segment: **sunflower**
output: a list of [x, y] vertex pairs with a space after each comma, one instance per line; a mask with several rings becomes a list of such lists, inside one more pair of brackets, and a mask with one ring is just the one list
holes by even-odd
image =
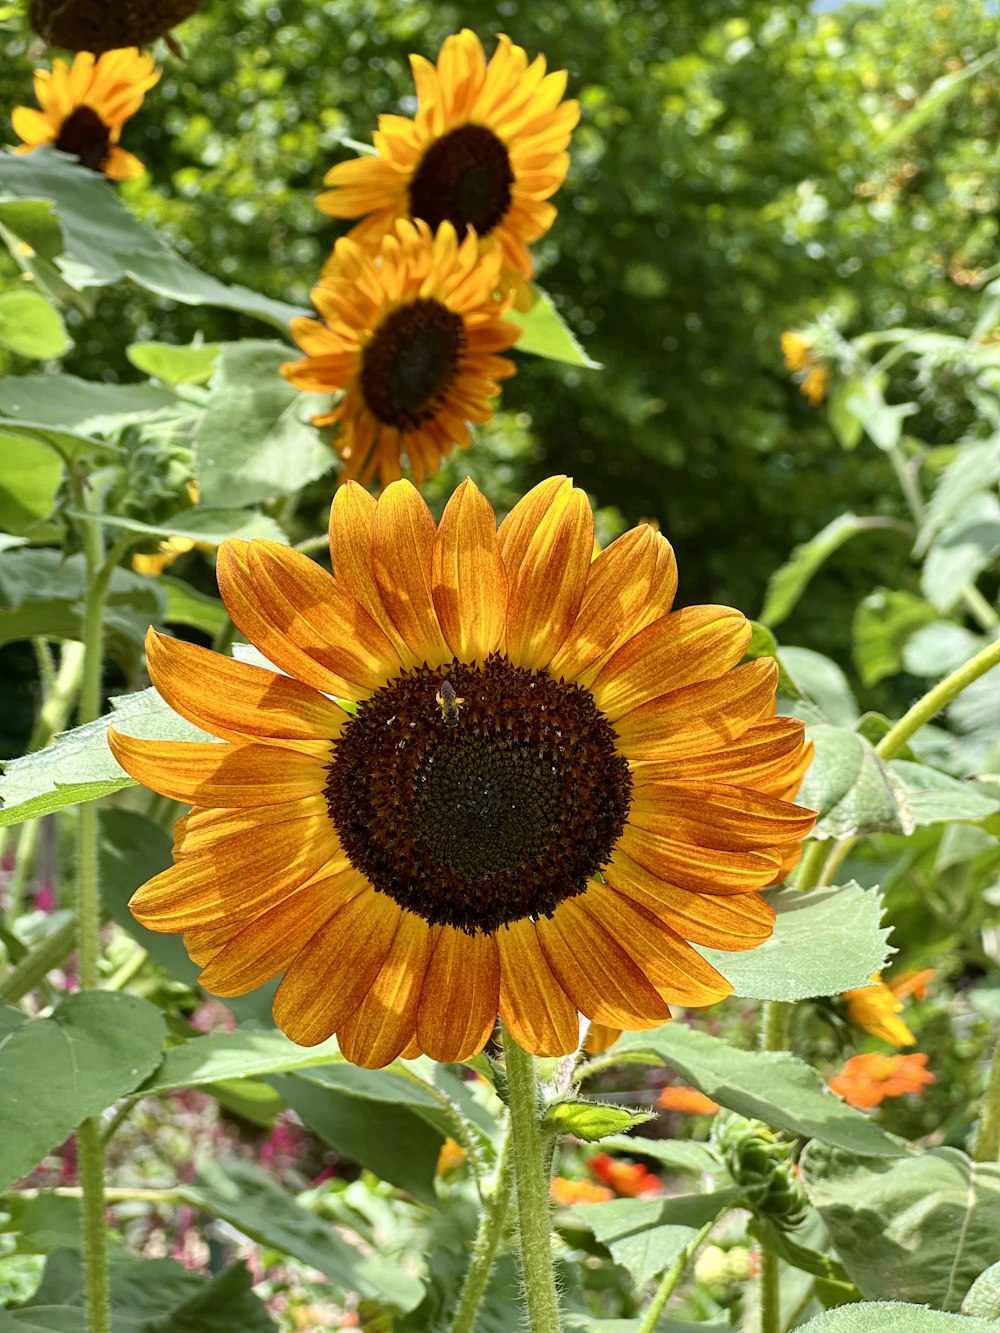
[[332, 167], [324, 182], [334, 188], [318, 197], [317, 207], [338, 219], [365, 217], [349, 234], [362, 245], [376, 245], [398, 218], [423, 219], [433, 230], [448, 220], [462, 236], [469, 227], [481, 238], [495, 238], [502, 251], [509, 284], [521, 288], [534, 271], [528, 247], [551, 227], [557, 212], [549, 200], [563, 182], [570, 162], [566, 150], [580, 113], [577, 101], [561, 101], [568, 80], [565, 72], [547, 73], [544, 56], [529, 63], [526, 52], [502, 35], [489, 63], [476, 34], [467, 28], [444, 42], [436, 66], [418, 55], [410, 57], [419, 101], [415, 120], [395, 115], [381, 116], [374, 140], [376, 152]]
[[175, 864], [137, 890], [131, 910], [151, 930], [181, 932], [206, 989], [227, 997], [250, 991], [282, 972], [273, 1016], [292, 1040], [311, 1046], [335, 1033], [347, 1059], [370, 1068], [423, 1052], [440, 1061], [460, 1061], [483, 1049], [499, 1012], [512, 1038], [534, 1054], [565, 1055], [579, 1043], [579, 1013], [606, 1026], [646, 1030], [670, 1019], [669, 1003], [709, 1006], [732, 988], [687, 941], [727, 950], [751, 948], [771, 935], [774, 913], [757, 891], [775, 877], [785, 844], [808, 833], [814, 814], [751, 786], [762, 774], [795, 770], [803, 750], [802, 723], [773, 716], [778, 667], [770, 658], [740, 664], [751, 630], [740, 612], [715, 605], [671, 610], [677, 573], [670, 544], [646, 525], [628, 532], [593, 559], [593, 516], [585, 494], [557, 476], [529, 491], [497, 529], [489, 502], [466, 480], [448, 502], [439, 529], [414, 486], [397, 481], [376, 501], [356, 483], [338, 489], [329, 521], [333, 576], [298, 552], [264, 540], [225, 542], [218, 560], [220, 590], [232, 620], [278, 672], [149, 632], [149, 674], [168, 705], [225, 744], [152, 741], [109, 733], [115, 757], [136, 780], [192, 807], [175, 830]]
[[493, 414], [489, 399], [499, 392], [497, 381], [515, 374], [513, 363], [498, 354], [510, 348], [521, 333], [518, 326], [503, 318], [511, 302], [494, 297], [502, 257], [495, 246], [481, 257], [472, 232], [459, 241], [453, 226], [444, 222], [433, 237], [426, 223], [400, 220], [372, 256], [347, 237], [337, 242], [338, 268], [312, 294], [323, 321], [295, 318], [290, 329], [307, 358], [281, 367], [286, 378], [298, 388], [316, 393], [344, 392], [333, 412], [313, 417], [314, 425], [340, 424], [337, 446], [346, 463], [345, 478], [368, 484], [377, 475], [382, 486], [400, 478], [403, 453], [418, 484], [434, 474], [456, 444], [465, 449], [472, 440], [467, 422], [487, 422]]
[[20, 105], [12, 111], [12, 126], [23, 142], [14, 151], [24, 154], [45, 143], [77, 157], [83, 165], [116, 181], [141, 175], [146, 168], [136, 157], [117, 146], [122, 126], [140, 107], [145, 93], [161, 78], [152, 58], [132, 47], [108, 52], [98, 58], [86, 51], [77, 55], [69, 68], [60, 58], [54, 61], [52, 71], [35, 70], [34, 88], [41, 111]]
[[115, 48], [145, 45], [161, 37], [169, 38], [169, 30], [201, 9], [204, 0], [115, 0], [114, 4], [106, 0], [34, 0], [30, 13], [32, 27], [50, 44], [70, 50], [102, 53]]

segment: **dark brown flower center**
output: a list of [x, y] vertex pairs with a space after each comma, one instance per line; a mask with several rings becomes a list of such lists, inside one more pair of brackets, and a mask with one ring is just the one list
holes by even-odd
[[57, 149], [77, 157], [83, 165], [101, 173], [110, 149], [110, 130], [93, 109], [85, 105], [76, 108], [63, 123], [55, 143]]
[[426, 150], [409, 185], [410, 216], [424, 220], [435, 232], [443, 221], [450, 221], [461, 238], [471, 225], [480, 236], [485, 236], [504, 218], [510, 206], [514, 176], [507, 150], [499, 138], [482, 125], [468, 124], [446, 133]]
[[[364, 701], [335, 744], [325, 795], [346, 855], [376, 889], [432, 924], [448, 925], [472, 933], [493, 931], [518, 919], [551, 916], [560, 903], [585, 891], [590, 878], [606, 864], [629, 816], [631, 780], [626, 760], [615, 749], [615, 733], [587, 690], [513, 665], [495, 656], [480, 667], [454, 663], [442, 669], [419, 668], [405, 673]], [[443, 678], [453, 687], [441, 694]]]
[[443, 404], [449, 387], [456, 378], [466, 343], [464, 324], [462, 317], [434, 299], [419, 299], [397, 307], [380, 324], [363, 352], [360, 378], [361, 390], [367, 407], [381, 423], [403, 429], [414, 429], [434, 416]]

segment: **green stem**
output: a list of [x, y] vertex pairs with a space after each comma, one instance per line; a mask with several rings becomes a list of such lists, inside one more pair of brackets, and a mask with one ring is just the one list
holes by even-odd
[[1000, 1040], [998, 1042], [994, 1053], [976, 1135], [973, 1156], [976, 1162], [996, 1162], [1000, 1154]]
[[[780, 1270], [778, 1257], [762, 1246], [759, 1293], [760, 1303], [760, 1333], [782, 1333], [780, 1314]], [[792, 1007], [790, 1002], [769, 1001], [764, 1004], [761, 1029], [761, 1048], [765, 1051], [780, 1051], [787, 1048], [788, 1028]]]
[[143, 967], [148, 959], [148, 954], [145, 949], [137, 945], [132, 953], [108, 979], [105, 985], [105, 989], [113, 991], [121, 990]]
[[[89, 1117], [78, 1127], [77, 1138], [81, 1187], [88, 1333], [110, 1333], [110, 1315], [104, 1185], [104, 1144], [100, 1117]], [[91, 514], [77, 523], [87, 572], [83, 633], [84, 658], [79, 707], [79, 724], [93, 722], [100, 716], [102, 703], [103, 627], [105, 596], [118, 560], [134, 539], [126, 535], [105, 555], [100, 516], [91, 510]], [[79, 855], [77, 912], [79, 921], [78, 956], [80, 990], [96, 989], [99, 983], [101, 910], [98, 871], [98, 840], [97, 811], [94, 802], [85, 802], [78, 812]], [[68, 474], [80, 512], [90, 508], [82, 477], [73, 467]]]
[[49, 935], [27, 954], [7, 975], [0, 984], [0, 1000], [11, 1002], [17, 1001], [36, 987], [51, 970], [63, 962], [72, 951], [77, 938], [78, 922], [75, 914], [68, 914], [65, 920]]
[[693, 1256], [714, 1225], [717, 1219], [713, 1219], [702, 1227], [696, 1235], [680, 1252], [664, 1276], [638, 1328], [638, 1333], [655, 1333], [661, 1315], [669, 1299], [684, 1273]]
[[780, 1262], [777, 1256], [762, 1247], [761, 1252], [760, 1285], [759, 1289], [760, 1303], [760, 1333], [783, 1333], [780, 1306]]
[[[189, 1202], [189, 1196], [181, 1189], [157, 1188], [109, 1188], [106, 1192], [106, 1201], [110, 1204], [129, 1202], [147, 1202], [157, 1204], [179, 1204]], [[33, 1201], [41, 1198], [56, 1197], [82, 1199], [84, 1192], [81, 1187], [55, 1187], [48, 1189], [21, 1189], [0, 1194], [0, 1199], [7, 1200]]]
[[510, 1126], [517, 1197], [522, 1276], [529, 1323], [532, 1333], [560, 1333], [561, 1327], [552, 1256], [548, 1183], [544, 1170], [538, 1087], [533, 1056], [518, 1046], [510, 1032], [505, 1029], [503, 1039], [509, 1099]]
[[795, 872], [794, 883], [796, 889], [804, 891], [816, 886], [821, 880], [821, 873], [829, 852], [829, 845], [827, 841], [812, 840], [807, 843], [801, 860]]
[[513, 1182], [510, 1124], [507, 1129], [499, 1155], [492, 1193], [483, 1198], [478, 1229], [470, 1262], [463, 1284], [456, 1310], [447, 1333], [472, 1333], [489, 1280], [508, 1210]]

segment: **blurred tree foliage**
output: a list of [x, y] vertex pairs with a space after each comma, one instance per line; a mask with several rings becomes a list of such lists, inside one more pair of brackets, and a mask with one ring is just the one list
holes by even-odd
[[[583, 112], [557, 222], [538, 248], [539, 278], [605, 371], [584, 373], [523, 357], [503, 399], [537, 443], [523, 454], [530, 477], [565, 470], [628, 522], [654, 515], [680, 550], [683, 601], [718, 600], [757, 612], [767, 577], [789, 550], [842, 510], [895, 513], [899, 508], [887, 460], [868, 447], [846, 455], [834, 441], [823, 409], [810, 408], [782, 367], [778, 334], [833, 308], [849, 332], [906, 323], [965, 332], [972, 323], [976, 274], [995, 257], [1000, 173], [1000, 66], [989, 66], [923, 128], [888, 151], [880, 141], [937, 79], [992, 50], [998, 29], [987, 0], [892, 0], [815, 15], [803, 0], [573, 0], [440, 3], [412, 0], [211, 0], [202, 15], [181, 29], [186, 64], [165, 56], [165, 78], [127, 129], [127, 146], [149, 165], [149, 177], [125, 187], [130, 206], [169, 232], [179, 249], [211, 273], [304, 304], [337, 231], [312, 205], [327, 167], [350, 153], [341, 138], [369, 139], [378, 112], [413, 112], [407, 52], [435, 54], [443, 37], [466, 24], [487, 42], [500, 30], [569, 75]], [[115, 289], [99, 296], [96, 318], [77, 328], [68, 369], [97, 378], [134, 378], [122, 348], [135, 338], [229, 338], [261, 332], [253, 322], [224, 312], [173, 308], [137, 292]], [[783, 634], [846, 655], [852, 605], [878, 581], [898, 587], [907, 541], [901, 535], [864, 538], [838, 553]], [[31, 53], [15, 38], [0, 72], [3, 106], [30, 100]], [[927, 402], [918, 433], [931, 442], [951, 443], [966, 425], [957, 400]], [[920, 398], [919, 386], [898, 385], [898, 393]]]

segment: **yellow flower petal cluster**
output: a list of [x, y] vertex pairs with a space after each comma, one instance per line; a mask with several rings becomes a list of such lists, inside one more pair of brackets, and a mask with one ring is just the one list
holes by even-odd
[[668, 541], [645, 525], [625, 534], [594, 558], [594, 519], [586, 496], [561, 476], [529, 491], [498, 528], [491, 506], [469, 481], [458, 487], [438, 525], [411, 484], [395, 481], [376, 501], [356, 483], [338, 489], [330, 519], [331, 574], [295, 550], [266, 541], [227, 541], [218, 554], [220, 589], [231, 619], [276, 671], [241, 662], [150, 632], [149, 673], [164, 700], [218, 741], [173, 744], [110, 733], [115, 756], [138, 781], [193, 808], [175, 828], [175, 864], [138, 890], [131, 909], [152, 930], [182, 933], [206, 988], [225, 997], [244, 993], [283, 973], [273, 1011], [285, 1033], [308, 1046], [335, 1034], [347, 1059], [372, 1068], [423, 1052], [440, 1061], [462, 1061], [483, 1048], [500, 1013], [514, 1040], [530, 1052], [559, 1056], [577, 1048], [580, 1014], [607, 1027], [647, 1030], [669, 1020], [669, 1004], [710, 1005], [732, 989], [690, 944], [742, 951], [770, 937], [774, 912], [760, 894], [814, 823], [814, 815], [777, 795], [795, 781], [806, 753], [800, 721], [774, 715], [777, 668], [771, 658], [742, 663], [751, 628], [739, 611], [714, 605], [671, 609], [678, 576]]
[[460, 240], [450, 223], [443, 223], [433, 236], [424, 222], [399, 221], [373, 256], [347, 237], [337, 242], [338, 265], [312, 293], [321, 320], [293, 319], [291, 332], [307, 357], [281, 368], [287, 379], [298, 388], [315, 393], [343, 393], [332, 411], [312, 418], [317, 425], [339, 424], [336, 445], [345, 462], [344, 478], [383, 486], [401, 477], [404, 455], [418, 485], [434, 474], [455, 445], [465, 448], [472, 442], [467, 422], [486, 422], [494, 415], [490, 399], [499, 392], [499, 381], [514, 374], [513, 364], [502, 356], [519, 337], [520, 327], [503, 318], [511, 302], [494, 297], [502, 258], [496, 250], [481, 256], [473, 233]]
[[82, 164], [116, 181], [141, 175], [146, 170], [138, 158], [117, 145], [123, 125], [141, 106], [145, 93], [161, 78], [153, 60], [134, 47], [109, 51], [97, 58], [90, 52], [80, 52], [69, 67], [62, 59], [55, 59], [51, 72], [39, 68], [33, 81], [40, 110], [23, 106], [13, 108], [12, 125], [22, 142], [14, 151], [25, 154], [46, 143], [77, 157]]
[[828, 368], [817, 362], [813, 354], [811, 341], [798, 332], [785, 330], [780, 337], [780, 344], [787, 369], [796, 376], [800, 391], [814, 408], [818, 406], [825, 397], [829, 380]]
[[358, 244], [375, 248], [400, 218], [421, 219], [434, 230], [447, 220], [462, 237], [471, 228], [480, 239], [498, 244], [503, 256], [504, 284], [519, 290], [534, 270], [528, 247], [551, 227], [557, 211], [549, 201], [564, 180], [570, 162], [566, 150], [580, 114], [576, 101], [562, 101], [568, 77], [564, 71], [547, 73], [543, 56], [530, 62], [524, 50], [502, 35], [489, 62], [477, 35], [467, 28], [445, 40], [435, 65], [418, 55], [410, 57], [418, 98], [415, 118], [381, 115], [374, 141], [376, 152], [333, 167], [324, 180], [332, 188], [317, 199], [319, 209], [339, 219], [364, 218], [349, 233]]
[[868, 986], [852, 989], [842, 995], [846, 1003], [848, 1021], [895, 1047], [915, 1045], [916, 1038], [900, 1016], [904, 1007], [902, 1001], [881, 979], [880, 974], [875, 973]]

